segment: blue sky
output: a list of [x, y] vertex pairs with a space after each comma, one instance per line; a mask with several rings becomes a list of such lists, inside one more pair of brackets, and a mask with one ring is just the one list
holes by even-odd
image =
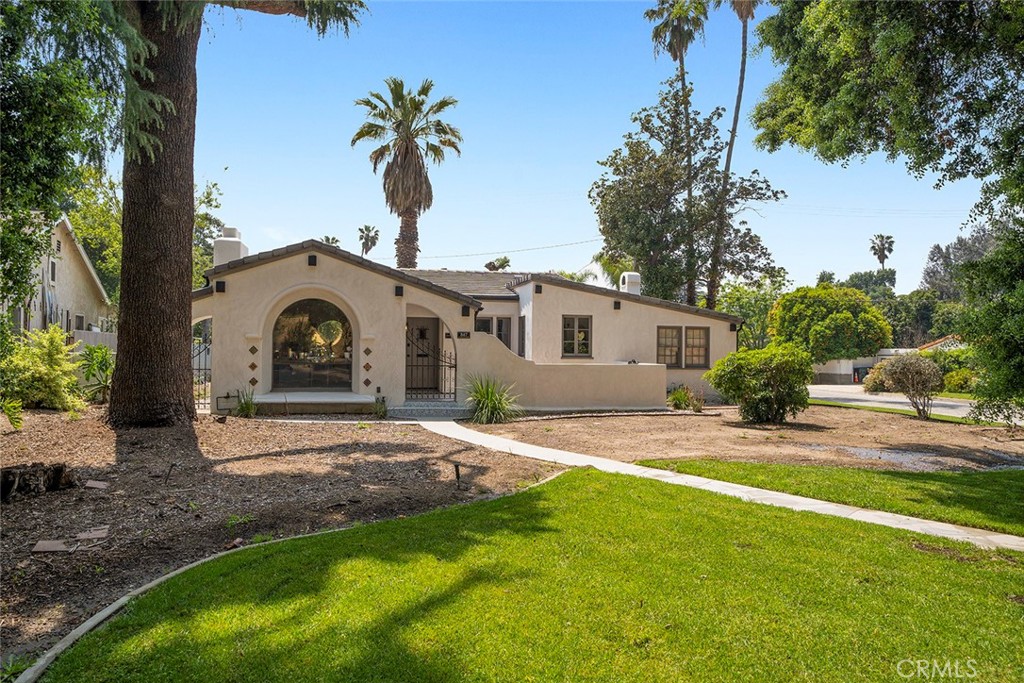
[[[665, 56], [654, 59], [644, 2], [376, 2], [348, 38], [338, 32], [319, 39], [301, 20], [209, 7], [199, 51], [199, 100], [196, 149], [196, 181], [217, 180], [224, 192], [221, 216], [256, 252], [323, 235], [336, 235], [344, 248], [358, 250], [356, 234], [362, 224], [377, 225], [382, 239], [370, 257], [392, 265], [398, 222], [385, 208], [380, 178], [371, 173], [368, 142], [351, 149], [349, 140], [364, 118], [352, 100], [383, 87], [383, 79], [394, 74], [412, 84], [431, 77], [437, 95], [451, 94], [461, 102], [447, 117], [464, 135], [463, 155], [431, 169], [435, 206], [420, 218], [421, 267], [478, 269], [493, 256], [508, 253], [516, 270], [582, 269], [602, 244], [587, 191], [602, 169], [597, 164], [622, 142], [632, 112], [656, 101], [660, 84], [675, 68]], [[842, 167], [824, 165], [809, 154], [788, 150], [770, 154], [754, 149], [748, 112], [777, 72], [766, 53], [750, 59], [734, 169], [742, 174], [756, 167], [790, 198], [746, 213], [747, 220], [798, 285], [812, 283], [820, 269], [833, 270], [840, 276], [878, 266], [868, 251], [869, 236], [881, 232], [895, 236], [895, 251], [889, 263], [898, 273], [897, 292], [916, 288], [930, 244], [953, 240], [977, 195], [977, 183], [963, 182], [933, 190], [932, 180], [909, 177], [902, 163], [890, 164], [880, 157]], [[705, 43], [694, 45], [687, 59], [699, 109], [733, 105], [739, 57], [739, 21], [721, 10], [710, 18]], [[573, 247], [514, 251], [577, 242]]]

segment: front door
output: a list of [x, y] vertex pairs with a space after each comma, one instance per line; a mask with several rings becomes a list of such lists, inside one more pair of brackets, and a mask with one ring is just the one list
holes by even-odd
[[440, 350], [440, 327], [438, 318], [407, 318], [406, 363], [406, 390], [438, 390]]

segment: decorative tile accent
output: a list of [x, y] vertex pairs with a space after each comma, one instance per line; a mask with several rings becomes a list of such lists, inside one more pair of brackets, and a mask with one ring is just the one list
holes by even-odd
[[250, 379], [249, 382], [251, 386], [255, 386], [258, 382], [258, 380], [254, 377]]
[[363, 367], [364, 371], [368, 372], [372, 369], [372, 365], [368, 362], [363, 365]]
[[256, 346], [252, 346], [249, 348], [249, 352], [254, 355], [258, 352], [258, 348]]
[[365, 378], [363, 382], [364, 386], [369, 387], [372, 382], [371, 381], [369, 378]]
[[251, 371], [255, 371], [257, 369], [258, 365], [254, 362], [252, 362], [251, 364], [250, 362], [249, 368]]
[[366, 347], [363, 352], [365, 354], [363, 355], [370, 356], [372, 353], [372, 349], [371, 349], [368, 347]]

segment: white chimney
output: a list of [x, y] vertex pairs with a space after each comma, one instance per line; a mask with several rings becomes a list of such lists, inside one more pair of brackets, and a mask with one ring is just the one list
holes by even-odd
[[641, 294], [641, 277], [639, 273], [635, 272], [624, 272], [620, 278], [620, 291], [623, 291], [627, 293], [639, 295]]
[[249, 254], [248, 247], [240, 240], [240, 233], [237, 228], [229, 227], [225, 227], [222, 231], [222, 236], [215, 239], [214, 242], [213, 265], [217, 266], [227, 262], [243, 258]]

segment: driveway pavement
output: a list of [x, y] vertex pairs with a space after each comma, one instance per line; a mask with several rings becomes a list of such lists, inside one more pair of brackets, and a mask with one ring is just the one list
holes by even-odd
[[[861, 385], [809, 385], [810, 398], [858, 406], [897, 408], [913, 410], [909, 402], [903, 395], [889, 393], [873, 394], [865, 393]], [[936, 398], [933, 403], [933, 414], [960, 417], [966, 417], [971, 407], [971, 402], [966, 400], [942, 398]]]

